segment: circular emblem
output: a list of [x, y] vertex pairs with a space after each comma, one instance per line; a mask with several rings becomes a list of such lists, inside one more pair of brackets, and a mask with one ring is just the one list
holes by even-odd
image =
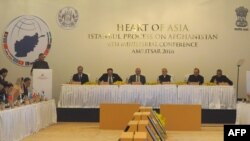
[[78, 11], [75, 9], [71, 7], [66, 7], [62, 9], [61, 9], [58, 14], [58, 22], [61, 27], [67, 29], [71, 29], [75, 27], [77, 23], [79, 18]]
[[48, 55], [51, 45], [52, 40], [50, 31], [47, 25], [43, 20], [38, 17], [30, 15], [24, 15], [19, 17], [18, 17], [11, 21], [4, 33], [3, 40], [3, 48], [8, 58], [13, 62], [18, 65], [23, 66], [28, 66], [32, 65], [34, 61], [38, 58], [39, 53], [44, 53], [44, 55]]

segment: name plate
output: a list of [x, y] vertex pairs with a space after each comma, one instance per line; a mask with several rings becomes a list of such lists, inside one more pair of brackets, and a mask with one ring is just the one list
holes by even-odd
[[104, 81], [100, 82], [100, 85], [110, 85], [109, 82], [105, 82]]
[[221, 82], [220, 84], [219, 82], [219, 85], [226, 86], [230, 85], [229, 84], [225, 82]]
[[199, 85], [199, 82], [189, 82], [188, 85]]
[[163, 82], [160, 84], [164, 85], [168, 85], [172, 83], [168, 82]]
[[77, 85], [81, 85], [81, 82], [76, 81], [72, 81], [68, 83], [70, 84]]
[[142, 85], [142, 83], [140, 82], [132, 82], [132, 85]]

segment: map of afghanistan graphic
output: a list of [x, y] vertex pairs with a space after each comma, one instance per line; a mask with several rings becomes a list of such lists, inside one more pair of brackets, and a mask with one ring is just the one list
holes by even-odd
[[39, 38], [42, 37], [45, 37], [45, 35], [41, 35], [40, 37], [38, 35], [38, 33], [34, 33], [36, 34], [32, 36], [24, 36], [23, 39], [19, 40], [21, 41], [16, 41], [15, 44], [15, 52], [16, 52], [15, 56], [18, 57], [27, 57], [27, 54], [32, 51], [33, 51], [37, 44], [38, 44], [39, 40]]

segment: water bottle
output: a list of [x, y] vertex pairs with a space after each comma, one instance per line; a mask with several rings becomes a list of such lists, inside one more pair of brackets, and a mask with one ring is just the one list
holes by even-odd
[[3, 96], [3, 102], [6, 103], [6, 98], [4, 93]]
[[19, 99], [20, 105], [23, 101], [22, 96], [20, 93], [20, 101]]
[[44, 91], [42, 91], [41, 98], [42, 101], [46, 100], [45, 99], [45, 95]]
[[32, 93], [28, 92], [28, 99], [32, 99]]

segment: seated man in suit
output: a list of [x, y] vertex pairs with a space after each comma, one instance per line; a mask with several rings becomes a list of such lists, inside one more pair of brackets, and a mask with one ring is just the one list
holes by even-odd
[[230, 85], [233, 85], [233, 82], [228, 78], [226, 78], [228, 77], [222, 74], [222, 70], [220, 69], [218, 69], [217, 72], [217, 74], [212, 77], [210, 81], [210, 82], [218, 84], [222, 83], [226, 83]]
[[158, 77], [159, 83], [163, 84], [161, 83], [165, 82], [171, 82], [171, 76], [167, 74], [168, 72], [166, 68], [162, 68], [162, 75], [161, 75]]
[[4, 85], [2, 84], [8, 81], [5, 80], [5, 79], [8, 73], [8, 70], [4, 68], [3, 67], [0, 71], [0, 84]]
[[87, 74], [83, 73], [83, 67], [82, 66], [78, 66], [77, 69], [77, 73], [73, 75], [73, 76], [72, 80], [76, 82], [81, 82], [79, 83], [83, 84], [87, 82], [89, 82], [89, 79]]
[[199, 74], [200, 72], [198, 68], [195, 68], [194, 70], [194, 74], [190, 75], [187, 82], [189, 84], [199, 83], [197, 84], [202, 85], [204, 82], [204, 77]]
[[31, 83], [31, 79], [29, 77], [25, 77], [27, 78], [24, 78], [23, 83], [23, 89], [22, 98], [26, 97], [24, 96], [28, 97], [28, 92], [29, 94], [28, 88], [30, 87]]
[[128, 82], [128, 83], [132, 84], [133, 82], [137, 82], [143, 84], [143, 86], [146, 82], [146, 80], [145, 76], [141, 75], [141, 69], [140, 68], [136, 68], [135, 73], [135, 74], [130, 76]]
[[109, 82], [107, 83], [112, 84], [116, 82], [117, 81], [122, 81], [121, 77], [117, 74], [115, 73], [113, 73], [113, 69], [112, 68], [108, 68], [107, 71], [107, 73], [104, 73], [99, 79], [99, 83], [102, 82]]
[[3, 82], [2, 86], [3, 84], [3, 88], [0, 92], [0, 102], [7, 103], [8, 103], [8, 95], [11, 89], [12, 86], [13, 88], [13, 85], [12, 84], [7, 82]]

